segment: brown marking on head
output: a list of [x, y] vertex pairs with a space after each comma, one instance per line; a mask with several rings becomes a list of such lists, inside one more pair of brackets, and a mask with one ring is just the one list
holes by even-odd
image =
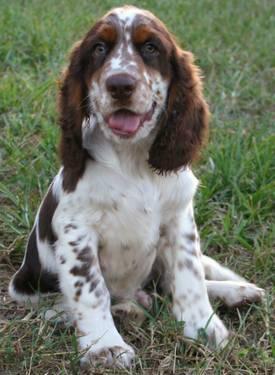
[[140, 24], [140, 25], [136, 27], [133, 31], [132, 38], [133, 38], [133, 42], [138, 45], [141, 44], [143, 44], [155, 35], [154, 34], [152, 27], [147, 24]]
[[117, 30], [112, 23], [102, 23], [99, 27], [97, 31], [97, 34], [98, 38], [106, 42], [107, 43], [114, 44], [117, 38]]
[[163, 22], [155, 17], [146, 18], [142, 15], [137, 16], [134, 24], [132, 36], [133, 42], [137, 45], [143, 44], [149, 41], [153, 41], [163, 49], [165, 50], [168, 57], [172, 50], [174, 42], [172, 35], [169, 32]]

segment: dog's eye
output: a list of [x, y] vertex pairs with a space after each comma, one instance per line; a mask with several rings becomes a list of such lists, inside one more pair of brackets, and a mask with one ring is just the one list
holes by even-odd
[[155, 56], [159, 54], [159, 52], [157, 48], [154, 44], [150, 42], [146, 42], [142, 47], [142, 53], [146, 55], [153, 55]]
[[108, 48], [106, 44], [102, 42], [100, 42], [96, 44], [93, 49], [93, 54], [96, 56], [102, 56], [106, 54], [108, 50]]

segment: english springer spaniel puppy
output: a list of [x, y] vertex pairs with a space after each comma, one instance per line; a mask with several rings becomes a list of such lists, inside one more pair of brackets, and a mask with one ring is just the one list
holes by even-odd
[[198, 183], [190, 168], [192, 161], [197, 157], [206, 135], [208, 123], [208, 107], [203, 97], [200, 71], [194, 64], [192, 54], [180, 48], [162, 22], [149, 12], [132, 6], [125, 6], [112, 10], [96, 23], [72, 51], [69, 65], [63, 76], [60, 91], [59, 105], [61, 133], [61, 153], [62, 167], [52, 183], [39, 209], [29, 238], [25, 256], [21, 267], [11, 280], [9, 291], [12, 298], [18, 301], [36, 301], [39, 295], [60, 291], [64, 297], [64, 304], [61, 308], [69, 312], [77, 330], [80, 349], [87, 349], [82, 362], [87, 363], [100, 360], [103, 365], [130, 366], [135, 351], [123, 339], [116, 328], [111, 311], [111, 298], [121, 301], [135, 301], [145, 306], [150, 305], [150, 298], [143, 289], [156, 267], [161, 264], [164, 289], [172, 298], [172, 311], [177, 321], [184, 321], [183, 335], [196, 340], [200, 329], [204, 328], [211, 346], [225, 346], [229, 333], [213, 310], [209, 298], [220, 298], [226, 305], [233, 306], [246, 301], [253, 302], [262, 300], [263, 291], [201, 253], [200, 242], [193, 214], [193, 199]]

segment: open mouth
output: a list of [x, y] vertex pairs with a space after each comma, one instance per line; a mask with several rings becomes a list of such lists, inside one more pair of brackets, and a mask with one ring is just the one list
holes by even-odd
[[143, 125], [145, 121], [150, 121], [153, 115], [155, 109], [156, 103], [153, 103], [152, 108], [146, 113], [142, 114], [138, 114], [130, 110], [126, 109], [120, 109], [116, 111], [109, 116], [106, 121], [109, 127], [115, 134], [120, 136], [126, 138], [132, 137]]

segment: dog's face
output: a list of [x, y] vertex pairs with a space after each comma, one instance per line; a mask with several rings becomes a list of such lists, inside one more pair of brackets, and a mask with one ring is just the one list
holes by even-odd
[[161, 24], [148, 12], [141, 11], [132, 7], [115, 9], [98, 22], [91, 34], [92, 56], [94, 63], [98, 68], [92, 75], [88, 84], [91, 110], [95, 115], [97, 121], [107, 138], [120, 142], [125, 140], [134, 142], [146, 137], [157, 124], [157, 119], [165, 107], [167, 93], [171, 77], [171, 67], [169, 63], [172, 47], [164, 28], [160, 34]]
[[61, 147], [61, 155], [65, 170], [71, 170], [77, 176], [83, 172], [86, 156], [82, 141], [83, 134], [88, 127], [99, 126], [108, 140], [121, 144], [141, 142], [144, 138], [149, 138], [148, 164], [161, 173], [176, 170], [191, 163], [200, 149], [208, 122], [208, 109], [202, 95], [202, 87], [198, 68], [193, 63], [192, 54], [181, 49], [176, 43], [164, 24], [151, 13], [131, 6], [126, 6], [111, 11], [95, 24], [82, 40], [72, 50], [70, 63], [63, 77], [60, 94], [60, 122], [62, 130]]

